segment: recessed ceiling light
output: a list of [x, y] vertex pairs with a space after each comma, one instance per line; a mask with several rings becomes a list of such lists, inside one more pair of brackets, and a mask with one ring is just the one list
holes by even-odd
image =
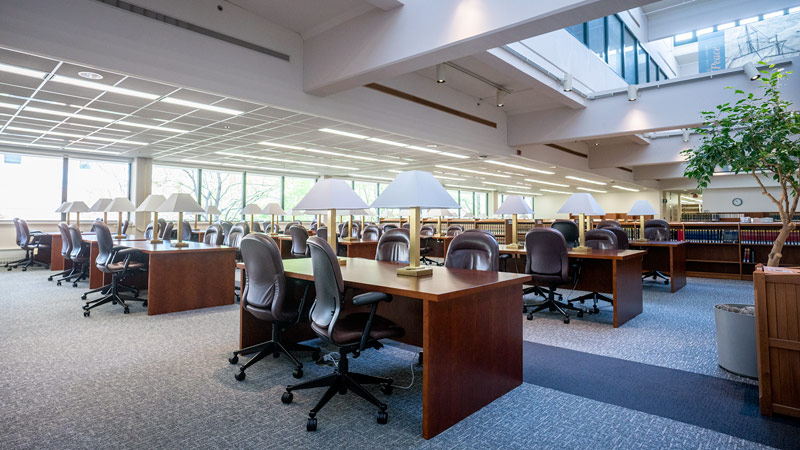
[[97, 154], [101, 154], [118, 155], [119, 153], [117, 152], [98, 150], [93, 149], [79, 148], [68, 146], [63, 149], [65, 150], [79, 152], [93, 153]]
[[213, 152], [220, 155], [245, 158], [279, 162], [290, 164], [297, 164], [333, 168], [347, 170], [360, 170], [357, 168], [334, 165], [326, 163], [319, 163], [310, 161], [296, 160], [290, 160], [285, 158], [273, 157], [235, 153], [223, 151]]
[[6, 64], [0, 63], [0, 71], [14, 74], [36, 78], [43, 79], [47, 73], [45, 72], [14, 66]]
[[351, 174], [348, 176], [355, 178], [364, 178], [380, 180], [387, 181], [393, 181], [393, 179], [392, 178], [369, 175], [355, 174]]
[[126, 121], [118, 121], [114, 124], [130, 126], [132, 127], [148, 129], [165, 131], [177, 133], [186, 133], [190, 131], [185, 130], [157, 125], [149, 125]]
[[352, 133], [338, 130], [326, 128], [324, 128], [317, 130], [319, 131], [334, 134], [361, 139], [366, 139], [370, 138], [368, 136]]
[[[41, 148], [60, 149], [62, 146], [54, 145], [50, 145], [34, 143], [29, 143], [13, 141], [4, 140], [0, 140], [0, 144], [25, 146]], [[2, 133], [5, 134], [7, 133]]]
[[634, 192], [639, 192], [639, 189], [630, 188], [622, 186], [616, 185], [612, 185], [612, 187], [617, 189]]
[[77, 73], [81, 77], [92, 80], [98, 80], [103, 79], [103, 75], [94, 72], [86, 71], [82, 71]]
[[573, 193], [569, 192], [561, 191], [546, 189], [541, 189], [541, 191], [552, 193], [561, 194], [570, 195]]
[[290, 149], [301, 150], [306, 150], [306, 148], [302, 147], [284, 144], [277, 143], [268, 141], [262, 141], [257, 144], [273, 147]]
[[594, 189], [583, 187], [577, 187], [577, 189], [585, 191], [593, 192], [598, 193], [607, 193], [607, 191]]
[[171, 97], [166, 97], [159, 100], [163, 102], [184, 106], [191, 108], [204, 110], [226, 114], [233, 115], [237, 115], [244, 114], [244, 111], [237, 110], [229, 108], [220, 107], [186, 100], [179, 99]]
[[542, 194], [531, 192], [529, 192], [517, 191], [510, 190], [506, 192], [510, 193], [524, 195], [531, 195], [535, 196], [538, 195], [542, 195]]
[[438, 154], [441, 153], [440, 151], [422, 147], [411, 145], [410, 145], [405, 148], [434, 154]]
[[400, 147], [408, 147], [408, 145], [406, 144], [401, 143], [383, 139], [377, 138], [367, 138], [368, 142], [369, 141], [386, 144], [388, 145]]
[[449, 187], [453, 187], [472, 190], [473, 190], [497, 191], [495, 190], [497, 189], [478, 186], [468, 186], [452, 184], [447, 184], [444, 186]]
[[96, 116], [88, 115], [77, 113], [68, 112], [53, 110], [37, 107], [27, 106], [23, 109], [26, 111], [50, 115], [54, 115], [64, 117], [68, 117], [100, 122], [105, 123], [109, 123], [113, 122], [113, 119], [104, 118]]
[[468, 159], [469, 157], [467, 156], [456, 154], [448, 152], [439, 152], [440, 155], [452, 157], [460, 159]]
[[476, 173], [474, 174], [493, 176], [504, 178], [510, 178], [510, 176], [502, 174], [479, 171], [468, 169], [453, 167], [445, 165], [436, 165], [436, 167], [442, 168], [459, 172]]
[[158, 98], [158, 95], [143, 92], [104, 84], [86, 80], [77, 79], [60, 75], [54, 75], [50, 80], [54, 82], [92, 89], [101, 91], [110, 92], [118, 94], [154, 100]]
[[554, 172], [536, 169], [517, 165], [500, 161], [488, 160], [484, 161], [491, 164], [509, 167], [516, 169], [521, 170], [532, 172], [552, 175]]
[[607, 183], [591, 180], [573, 176], [565, 176], [565, 178], [577, 181], [585, 182], [598, 185], [606, 185]]
[[330, 151], [326, 150], [314, 149], [305, 149], [305, 151], [314, 153], [345, 157], [353, 159], [357, 159], [371, 161], [379, 162], [398, 165], [407, 165], [407, 162], [396, 161], [387, 159], [382, 159], [362, 156], [335, 152]]
[[298, 170], [282, 168], [272, 168], [266, 167], [241, 164], [227, 163], [223, 163], [222, 166], [231, 167], [235, 167], [249, 169], [268, 171], [286, 172], [295, 173], [316, 175], [320, 175], [317, 172]]
[[529, 188], [528, 186], [516, 185], [507, 184], [492, 182], [482, 181], [483, 184], [487, 184], [500, 186], [512, 188], [521, 189]]
[[536, 183], [560, 187], [569, 187], [569, 185], [551, 182], [542, 181], [538, 180], [530, 179], [525, 179], [525, 181]]
[[436, 144], [430, 144], [428, 145], [427, 146], [427, 147], [432, 148], [436, 148], [439, 146]]
[[466, 179], [456, 177], [440, 175], [437, 174], [433, 176], [436, 178], [441, 179], [442, 179], [458, 181], [463, 181]]
[[19, 109], [20, 105], [11, 104], [11, 103], [0, 102], [0, 108], [15, 109], [13, 110]]
[[142, 142], [130, 141], [122, 139], [117, 139], [100, 137], [83, 135], [53, 131], [43, 130], [12, 126], [8, 126], [6, 129], [26, 132], [38, 134], [46, 134], [58, 136], [71, 137], [79, 139], [95, 140], [99, 141], [115, 143], [122, 143], [134, 145], [148, 145], [148, 143]]

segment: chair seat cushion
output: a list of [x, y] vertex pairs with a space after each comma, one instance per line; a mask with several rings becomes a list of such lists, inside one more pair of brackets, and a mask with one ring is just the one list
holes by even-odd
[[[349, 345], [359, 343], [369, 317], [369, 313], [363, 312], [350, 314], [343, 318], [338, 319], [331, 335], [331, 339], [334, 344], [341, 345]], [[370, 339], [376, 340], [390, 338], [399, 338], [403, 336], [405, 332], [403, 328], [392, 321], [381, 316], [376, 315], [374, 319], [370, 333]]]
[[[106, 266], [109, 271], [113, 272], [120, 271], [124, 269], [125, 265], [124, 261], [122, 261], [109, 264]], [[138, 269], [144, 267], [143, 263], [131, 261], [128, 265], [128, 270], [134, 269]]]

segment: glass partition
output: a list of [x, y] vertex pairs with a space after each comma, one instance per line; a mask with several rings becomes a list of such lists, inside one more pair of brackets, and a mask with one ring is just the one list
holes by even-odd
[[[8, 153], [0, 153], [0, 193], [0, 220], [10, 220], [16, 217], [29, 221], [38, 220], [60, 220], [60, 214], [53, 212], [62, 204], [62, 183], [63, 159], [59, 157], [32, 156]], [[13, 195], [22, 192], [26, 195]]]

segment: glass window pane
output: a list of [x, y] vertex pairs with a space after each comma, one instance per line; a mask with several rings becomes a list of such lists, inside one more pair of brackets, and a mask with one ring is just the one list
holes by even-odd
[[467, 191], [460, 191], [459, 194], [460, 194], [459, 203], [461, 207], [459, 218], [460, 217], [466, 216], [466, 212], [469, 212], [475, 215], [474, 207], [474, 203], [473, 192]]
[[628, 84], [636, 84], [636, 72], [637, 66], [635, 57], [636, 49], [636, 40], [629, 30], [625, 29], [624, 32], [624, 78]]
[[[377, 199], [378, 183], [356, 181], [354, 183], [354, 190], [359, 197], [364, 200], [367, 205], [369, 205]], [[376, 221], [378, 217], [367, 217], [367, 220], [372, 221]]]
[[[62, 204], [62, 181], [63, 159], [59, 157], [44, 157], [4, 153], [0, 153], [0, 193], [0, 220], [10, 220], [16, 217], [26, 220], [60, 220], [60, 214], [53, 211]], [[24, 189], [24, 195], [11, 195], [15, 192], [20, 192]], [[35, 183], [30, 182], [35, 179]]]
[[668, 78], [663, 70], [659, 69], [659, 80], [667, 80]]
[[[284, 204], [283, 209], [288, 212], [305, 196], [315, 183], [315, 179], [309, 178], [285, 177], [284, 180]], [[314, 216], [312, 215], [304, 215], [302, 216], [295, 216], [295, 219], [303, 222], [304, 226], [310, 227], [310, 223]], [[281, 220], [289, 220], [291, 217], [286, 217]]]
[[615, 16], [608, 16], [608, 65], [621, 77], [623, 76], [622, 43], [622, 35], [623, 27], [621, 21]]
[[650, 58], [648, 66], [649, 80], [650, 82], [654, 82], [658, 80], [657, 77], [657, 73], [658, 67], [656, 63]]
[[[252, 173], [247, 173], [246, 181], [247, 185], [246, 191], [247, 197], [247, 204], [255, 203], [263, 209], [269, 203], [274, 203], [281, 204], [281, 177], [256, 174]], [[270, 215], [255, 215], [255, 220], [260, 222], [272, 220]], [[276, 215], [276, 220], [280, 219]]]
[[202, 170], [202, 184], [201, 195], [204, 206], [210, 204], [217, 205], [221, 212], [220, 219], [236, 223], [244, 219], [240, 212], [243, 206], [243, 172], [232, 172], [208, 170]]
[[[69, 163], [68, 186], [68, 201], [83, 201], [90, 206], [99, 198], [128, 197], [129, 185], [129, 163], [90, 160], [70, 158]], [[84, 213], [85, 218], [102, 218], [102, 213]]]
[[[162, 195], [168, 197], [174, 193], [186, 193], [195, 196], [197, 192], [198, 180], [198, 170], [190, 168], [183, 168], [168, 166], [153, 165], [153, 172], [152, 193]], [[159, 217], [169, 221], [175, 221], [179, 218], [177, 213], [159, 213]], [[203, 207], [209, 206], [207, 199], [203, 196], [201, 203]]]
[[605, 51], [606, 46], [605, 41], [605, 17], [587, 22], [587, 43], [590, 49], [602, 59], [605, 60], [606, 56]]
[[484, 193], [476, 192], [475, 195], [475, 217], [488, 217], [488, 193]]
[[641, 44], [637, 44], [638, 57], [637, 64], [637, 75], [638, 73], [637, 83], [640, 84], [645, 83], [649, 81], [647, 77], [647, 61], [648, 55], [644, 49]]
[[582, 43], [584, 43], [584, 24], [582, 23], [566, 28], [566, 30]]

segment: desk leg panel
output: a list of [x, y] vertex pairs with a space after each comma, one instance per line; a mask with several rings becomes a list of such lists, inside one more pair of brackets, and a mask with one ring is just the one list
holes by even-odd
[[613, 289], [614, 301], [614, 327], [617, 328], [643, 311], [643, 294], [641, 277], [642, 267], [642, 257], [623, 260], [615, 260], [613, 267], [614, 273], [613, 277], [614, 283]]
[[423, 438], [430, 439], [521, 384], [522, 380], [522, 325], [520, 311], [522, 292], [520, 285], [514, 285], [479, 294], [469, 295], [442, 302], [425, 301], [423, 326], [424, 342], [423, 409]]
[[680, 245], [675, 247], [671, 247], [670, 258], [670, 288], [672, 293], [676, 292], [686, 285], [686, 245]]
[[150, 254], [149, 260], [148, 289], [148, 314], [153, 315], [209, 307], [234, 304], [235, 268], [235, 252], [186, 252], [184, 253]]
[[375, 259], [376, 255], [377, 247], [377, 241], [369, 244], [365, 244], [347, 245], [347, 256], [356, 258]]

